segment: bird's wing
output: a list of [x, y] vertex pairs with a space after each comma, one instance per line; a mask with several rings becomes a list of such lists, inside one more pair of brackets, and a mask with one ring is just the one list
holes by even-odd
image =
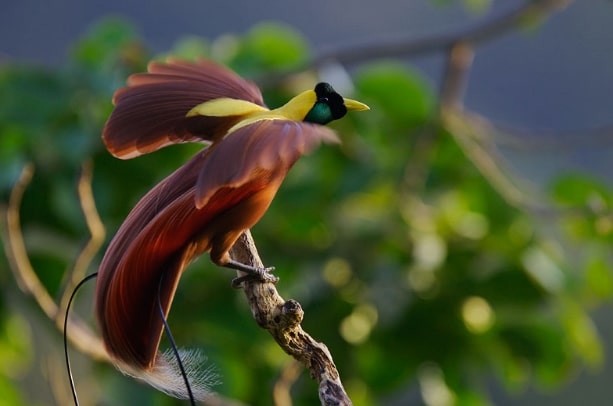
[[299, 157], [310, 152], [322, 142], [329, 143], [339, 142], [337, 135], [334, 131], [326, 127], [315, 124], [278, 119], [265, 119], [240, 128], [226, 136], [223, 140], [209, 148], [200, 170], [196, 186], [196, 207], [203, 207], [214, 194], [222, 188], [238, 188], [242, 185], [251, 184], [261, 178], [264, 182], [268, 179], [278, 178], [282, 179]]
[[162, 323], [158, 311], [158, 288], [160, 296], [159, 301], [167, 314], [182, 271], [198, 252], [193, 251], [197, 247], [189, 243], [193, 236], [195, 226], [185, 221], [199, 219], [193, 203], [193, 186], [192, 191], [176, 198], [162, 211], [157, 213], [144, 228], [123, 228], [123, 246], [115, 245], [107, 255], [113, 254], [119, 258], [109, 258], [110, 263], [103, 262], [100, 269], [105, 271], [104, 276], [98, 283], [96, 291], [96, 307], [102, 333], [108, 348], [118, 358], [144, 367], [151, 366], [158, 348], [162, 330]]
[[213, 117], [186, 117], [187, 113], [195, 106], [207, 101], [220, 98], [230, 98], [244, 100], [259, 106], [264, 106], [261, 93], [257, 86], [224, 67], [208, 60], [202, 60], [195, 62], [187, 62], [170, 59], [166, 62], [151, 62], [148, 67], [148, 72], [135, 74], [129, 77], [128, 86], [118, 90], [115, 94], [113, 100], [115, 107], [104, 128], [102, 137], [108, 149], [114, 156], [124, 159], [132, 158], [158, 149], [171, 144], [192, 141], [211, 141], [219, 137], [240, 120], [243, 116]]
[[200, 152], [170, 175], [156, 185], [144, 196], [138, 202], [130, 212], [114, 236], [107, 249], [101, 265], [98, 280], [102, 282], [106, 277], [106, 273], [112, 273], [121, 259], [125, 256], [126, 250], [140, 232], [161, 212], [190, 192], [193, 200], [194, 187], [203, 161], [205, 150]]
[[[259, 121], [239, 129], [208, 149], [202, 151], [154, 188], [136, 205], [111, 242], [101, 264], [96, 291], [96, 309], [105, 343], [114, 356], [133, 365], [149, 368], [154, 362], [162, 331], [162, 323], [158, 313], [157, 293], [160, 286], [159, 299], [166, 314], [169, 310], [181, 273], [193, 258], [208, 249], [212, 231], [207, 229], [214, 220], [245, 200], [268, 187], [273, 187], [270, 200], [289, 169], [301, 155], [309, 152], [321, 142], [338, 142], [335, 132], [325, 127], [306, 123], [275, 119]], [[253, 223], [260, 218], [245, 217]]]
[[[153, 363], [162, 329], [161, 320], [157, 311], [157, 297], [158, 286], [162, 286], [160, 300], [166, 312], [169, 308], [180, 273], [190, 259], [190, 251], [185, 247], [194, 232], [190, 227], [193, 222], [184, 223], [194, 214], [194, 188], [204, 156], [203, 150], [148, 192], [131, 211], [111, 241], [100, 265], [96, 288], [96, 310], [102, 334], [108, 348], [114, 356], [127, 363], [147, 367]], [[160, 277], [164, 273], [165, 283], [160, 285]]]

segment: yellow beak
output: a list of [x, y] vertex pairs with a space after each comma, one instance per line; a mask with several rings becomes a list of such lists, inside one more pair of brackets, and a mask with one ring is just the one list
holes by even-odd
[[370, 110], [369, 106], [365, 104], [355, 100], [345, 98], [343, 99], [345, 107], [350, 111], [361, 111]]

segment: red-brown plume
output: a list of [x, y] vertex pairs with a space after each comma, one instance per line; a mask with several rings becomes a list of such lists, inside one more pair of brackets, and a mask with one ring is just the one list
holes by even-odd
[[[238, 115], [219, 117], [198, 116], [187, 118], [186, 114], [196, 105], [221, 97], [246, 100], [263, 106], [262, 96], [256, 86], [224, 68], [209, 61], [193, 63], [170, 61], [166, 63], [154, 62], [149, 65], [148, 72], [131, 76], [127, 87], [117, 91], [114, 98], [115, 108], [104, 129], [103, 139], [110, 152], [119, 158], [132, 158], [174, 143], [190, 141], [207, 141], [212, 143], [148, 192], [131, 211], [111, 241], [100, 266], [96, 290], [95, 311], [106, 348], [120, 369], [174, 396], [187, 397], [184, 382], [173, 360], [158, 351], [164, 324], [158, 310], [158, 297], [167, 316], [182, 273], [191, 260], [208, 251], [213, 262], [219, 265], [228, 265], [230, 258], [228, 252], [241, 233], [255, 224], [266, 211], [288, 171], [300, 156], [312, 150], [321, 142], [337, 142], [333, 131], [319, 125], [280, 119], [266, 119], [242, 126], [228, 134], [228, 130], [246, 117]], [[207, 395], [207, 382], [192, 381], [192, 389], [196, 397], [202, 399]]]

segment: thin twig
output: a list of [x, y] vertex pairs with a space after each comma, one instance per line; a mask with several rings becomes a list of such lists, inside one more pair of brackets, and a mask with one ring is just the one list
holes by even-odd
[[63, 360], [60, 357], [56, 352], [50, 352], [45, 358], [42, 364], [43, 370], [45, 374], [45, 377], [48, 383], [56, 405], [70, 405], [73, 400], [71, 394], [66, 389], [66, 383], [65, 376], [57, 372], [64, 368]]
[[[34, 174], [34, 168], [33, 164], [28, 164], [24, 168], [11, 194], [8, 207], [2, 210], [2, 219], [7, 222], [3, 230], [3, 238], [4, 246], [9, 265], [20, 288], [26, 295], [33, 297], [48, 318], [55, 321], [57, 329], [64, 332], [62, 312], [60, 308], [47, 291], [30, 262], [21, 229], [20, 216], [20, 207], [23, 195]], [[81, 352], [96, 360], [110, 360], [99, 337], [93, 332], [89, 326], [76, 316], [71, 316], [69, 320], [69, 326], [71, 333], [69, 337], [72, 344]]]
[[34, 165], [28, 164], [23, 169], [11, 193], [8, 206], [4, 211], [2, 218], [6, 220], [6, 224], [3, 228], [3, 239], [5, 252], [11, 269], [20, 289], [34, 298], [41, 308], [47, 317], [54, 320], [58, 313], [58, 307], [41, 282], [33, 268], [28, 258], [27, 251], [21, 230], [19, 209], [23, 195], [33, 176], [34, 172]]
[[73, 266], [67, 273], [65, 286], [60, 301], [60, 309], [66, 309], [69, 298], [74, 287], [84, 276], [93, 259], [103, 245], [105, 238], [105, 228], [100, 218], [96, 207], [92, 189], [92, 161], [86, 161], [82, 166], [82, 170], [78, 182], [77, 188], [79, 200], [87, 227], [90, 233], [90, 237], [76, 259]]
[[560, 214], [548, 205], [540, 202], [531, 194], [526, 193], [502, 170], [503, 157], [495, 151], [494, 147], [485, 145], [484, 140], [492, 129], [486, 120], [457, 109], [449, 108], [443, 111], [442, 120], [461, 149], [495, 190], [512, 206], [534, 213]]
[[472, 61], [473, 56], [472, 47], [466, 43], [458, 42], [450, 49], [447, 64], [441, 80], [441, 88], [439, 92], [439, 104], [437, 114], [430, 118], [424, 128], [412, 135], [415, 139], [412, 156], [408, 159], [404, 169], [404, 177], [402, 199], [406, 199], [411, 196], [419, 193], [419, 189], [425, 184], [433, 153], [440, 138], [441, 131], [440, 114], [443, 105], [461, 105], [463, 92], [466, 85], [466, 74]]
[[[309, 370], [311, 375], [319, 383], [319, 395], [322, 406], [347, 406], [352, 404], [342, 385], [339, 374], [329, 351], [325, 345], [316, 341], [302, 329], [300, 324], [303, 318], [304, 313], [299, 303], [291, 299], [286, 301], [280, 296], [273, 282], [255, 282], [245, 281], [243, 285], [244, 292], [247, 298], [254, 318], [259, 326], [267, 330], [273, 337], [284, 351], [300, 362]], [[231, 256], [239, 262], [263, 269], [263, 264], [258, 254], [257, 249], [249, 231], [247, 231], [237, 241], [231, 251]]]
[[475, 55], [474, 46], [468, 42], [462, 41], [458, 41], [449, 48], [448, 56], [441, 88], [439, 102], [439, 107], [441, 110], [451, 108], [462, 109], [464, 92], [468, 83], [468, 75], [472, 65]]
[[302, 371], [302, 366], [297, 360], [291, 360], [281, 372], [279, 378], [275, 383], [273, 390], [273, 399], [275, 406], [292, 406], [291, 389], [292, 386], [299, 377]]
[[[527, 211], [544, 213], [552, 210], [549, 206], [540, 202], [531, 195], [526, 193], [514, 183], [510, 176], [506, 174], [502, 167], [504, 161], [491, 142], [492, 138], [487, 136], [493, 130], [487, 121], [464, 111], [463, 100], [464, 91], [468, 82], [468, 77], [474, 57], [474, 49], [470, 42], [457, 41], [449, 50], [444, 78], [441, 89], [439, 107], [439, 114], [442, 125], [447, 128], [457, 144], [489, 183], [509, 204]], [[488, 141], [493, 145], [488, 146]]]
[[563, 132], [554, 132], [547, 130], [528, 130], [512, 127], [504, 124], [496, 123], [491, 124], [496, 130], [492, 135], [494, 142], [499, 145], [516, 150], [526, 150], [532, 152], [546, 150], [550, 152], [555, 151], [573, 151], [583, 148], [610, 148], [613, 144], [613, 124], [604, 125], [596, 128]]

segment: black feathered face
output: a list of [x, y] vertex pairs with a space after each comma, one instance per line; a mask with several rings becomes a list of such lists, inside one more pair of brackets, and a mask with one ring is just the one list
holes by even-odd
[[347, 113], [347, 109], [344, 103], [343, 97], [335, 91], [331, 85], [324, 82], [316, 84], [314, 91], [316, 95], [316, 103], [308, 113], [303, 121], [324, 125], [334, 120], [340, 119]]

